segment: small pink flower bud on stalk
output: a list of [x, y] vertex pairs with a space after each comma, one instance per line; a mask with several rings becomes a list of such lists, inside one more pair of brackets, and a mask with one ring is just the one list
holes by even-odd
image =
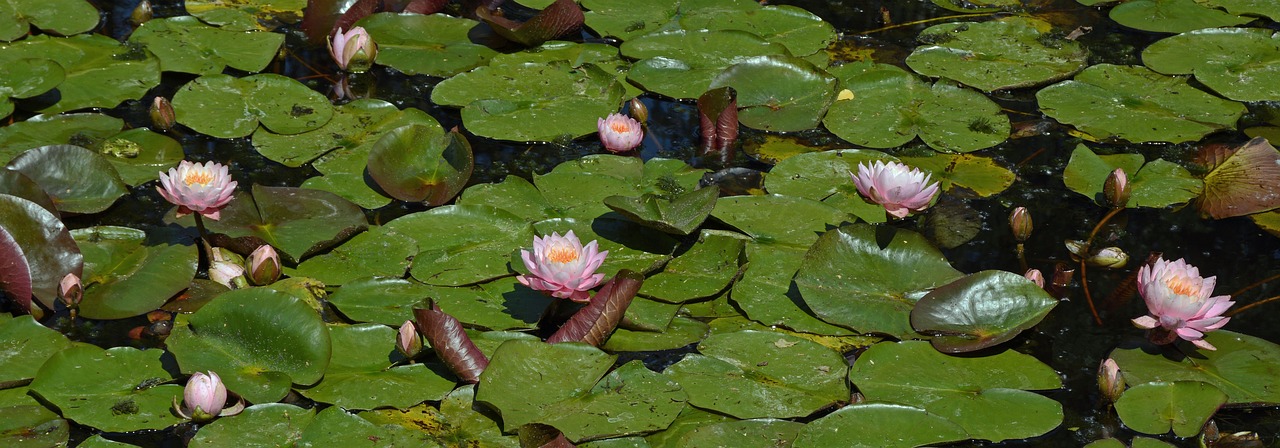
[[1028, 240], [1033, 230], [1033, 222], [1028, 210], [1022, 206], [1014, 208], [1009, 217], [1009, 224], [1016, 241], [1022, 243]]
[[176, 123], [176, 115], [169, 100], [158, 95], [154, 100], [149, 112], [153, 124], [158, 129], [165, 131], [172, 129]]
[[876, 161], [869, 165], [859, 163], [857, 175], [851, 175], [858, 191], [869, 200], [883, 206], [890, 215], [896, 218], [904, 218], [912, 212], [920, 212], [927, 208], [939, 189], [939, 182], [929, 183], [931, 176], [901, 163]]
[[595, 273], [607, 255], [609, 251], [599, 251], [597, 241], [592, 241], [584, 247], [572, 230], [563, 236], [553, 232], [550, 236], [535, 237], [533, 252], [521, 250], [522, 259], [530, 274], [516, 277], [522, 284], [536, 290], [543, 291], [554, 297], [581, 302], [586, 302], [590, 300], [589, 290], [600, 284], [605, 274]]
[[1197, 268], [1180, 259], [1172, 262], [1159, 258], [1154, 264], [1141, 266], [1137, 277], [1138, 289], [1148, 308], [1149, 314], [1132, 320], [1137, 327], [1150, 330], [1147, 335], [1153, 343], [1161, 345], [1173, 343], [1179, 338], [1186, 340], [1202, 349], [1215, 350], [1214, 346], [1203, 339], [1205, 333], [1222, 328], [1231, 318], [1222, 315], [1233, 303], [1228, 295], [1211, 297], [1216, 281], [1216, 276], [1201, 277]]
[[1112, 208], [1123, 208], [1126, 206], [1130, 196], [1130, 186], [1126, 174], [1123, 169], [1117, 167], [1108, 177], [1104, 183], [1104, 196]]
[[634, 119], [614, 112], [607, 117], [598, 119], [598, 130], [601, 141], [607, 150], [614, 153], [620, 153], [629, 151], [639, 146], [643, 138], [644, 132], [640, 123]]
[[628, 108], [631, 115], [638, 122], [642, 125], [646, 123], [649, 116], [649, 112], [646, 105], [638, 98], [632, 98], [628, 104]]
[[372, 65], [377, 55], [377, 46], [367, 31], [362, 27], [355, 27], [345, 32], [340, 28], [330, 37], [329, 48], [332, 57], [341, 69], [354, 73], [361, 73], [367, 71]]
[[60, 281], [59, 288], [59, 299], [66, 305], [68, 309], [76, 309], [83, 298], [83, 286], [80, 278], [73, 273], [69, 273]]
[[219, 416], [234, 415], [243, 410], [243, 402], [238, 399], [236, 404], [230, 408], [225, 408], [228, 395], [228, 391], [217, 374], [210, 370], [207, 374], [198, 371], [192, 375], [185, 386], [182, 406], [178, 405], [176, 396], [173, 403], [175, 412], [182, 417], [197, 422], [207, 422]]
[[407, 359], [414, 359], [423, 349], [423, 343], [412, 320], [406, 320], [398, 330], [396, 349]]
[[1037, 269], [1029, 269], [1024, 275], [1024, 277], [1036, 284], [1039, 288], [1044, 288], [1045, 283], [1045, 279], [1042, 273]]
[[167, 174], [160, 172], [160, 185], [156, 188], [166, 200], [178, 206], [177, 216], [179, 217], [194, 213], [216, 220], [220, 219], [220, 210], [230, 202], [238, 182], [231, 180], [227, 166], [212, 162], [201, 164], [183, 160], [178, 167], [170, 169]]
[[1119, 398], [1126, 388], [1126, 384], [1117, 364], [1114, 359], [1108, 358], [1100, 364], [1097, 376], [1097, 383], [1102, 397], [1108, 401], [1113, 403]]
[[279, 279], [282, 270], [279, 256], [272, 246], [263, 244], [252, 252], [246, 264], [247, 272], [250, 281], [255, 285], [261, 286], [268, 285]]

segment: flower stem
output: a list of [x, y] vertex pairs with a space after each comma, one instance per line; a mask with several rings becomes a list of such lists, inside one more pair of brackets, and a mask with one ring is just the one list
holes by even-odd
[[1260, 305], [1278, 300], [1280, 300], [1280, 295], [1274, 296], [1249, 304], [1235, 309], [1231, 311], [1224, 314], [1225, 316], [1230, 317], [1249, 309]]
[[200, 240], [205, 240], [207, 235], [207, 231], [202, 220], [202, 216], [198, 213], [193, 214], [193, 215], [199, 235]]
[[1089, 308], [1093, 318], [1098, 326], [1102, 326], [1103, 322], [1100, 317], [1097, 311], [1088, 286], [1087, 277], [1087, 265], [1086, 258], [1090, 252], [1092, 242], [1103, 226], [1112, 218], [1125, 208], [1122, 207], [1115, 207], [1097, 223], [1085, 241], [1084, 247], [1080, 261], [1081, 285]]

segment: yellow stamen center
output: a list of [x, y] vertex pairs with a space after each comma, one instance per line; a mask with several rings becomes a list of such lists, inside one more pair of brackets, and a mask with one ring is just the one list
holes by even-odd
[[194, 184], [198, 184], [206, 187], [213, 179], [213, 175], [209, 171], [201, 170], [193, 170], [185, 173], [183, 181], [186, 185], [190, 186]]
[[552, 261], [558, 263], [567, 263], [575, 261], [579, 258], [579, 252], [570, 247], [562, 246], [553, 246], [547, 255], [547, 258]]
[[627, 133], [632, 132], [630, 124], [623, 121], [616, 121], [610, 124], [610, 128], [617, 133]]
[[1180, 295], [1196, 297], [1198, 294], [1198, 286], [1191, 283], [1184, 277], [1177, 276], [1169, 279], [1166, 282], [1166, 286], [1173, 292]]

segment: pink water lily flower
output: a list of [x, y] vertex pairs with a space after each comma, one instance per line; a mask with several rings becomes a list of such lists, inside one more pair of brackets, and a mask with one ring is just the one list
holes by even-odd
[[331, 55], [340, 68], [358, 73], [367, 70], [372, 64], [377, 52], [377, 46], [367, 31], [362, 27], [357, 26], [345, 32], [339, 27], [330, 39], [329, 50]]
[[614, 112], [607, 117], [598, 119], [598, 130], [601, 141], [607, 150], [616, 153], [629, 151], [640, 145], [644, 135], [643, 128], [639, 122], [627, 116]]
[[554, 297], [567, 299], [580, 302], [586, 302], [590, 299], [588, 291], [601, 283], [605, 274], [596, 273], [609, 251], [599, 251], [597, 241], [592, 241], [584, 247], [572, 230], [563, 236], [553, 232], [550, 236], [535, 237], [533, 251], [521, 250], [522, 259], [530, 274], [516, 277], [521, 283], [533, 289], [543, 291]]
[[889, 214], [897, 218], [903, 218], [912, 212], [918, 212], [927, 208], [939, 189], [939, 183], [929, 183], [931, 176], [901, 163], [876, 161], [870, 165], [859, 163], [857, 175], [851, 175], [858, 190], [864, 197], [883, 206]]
[[156, 188], [165, 199], [179, 207], [177, 214], [178, 218], [194, 212], [217, 221], [220, 217], [220, 210], [231, 201], [238, 182], [231, 180], [227, 166], [213, 162], [195, 163], [183, 159], [177, 167], [170, 169], [168, 173], [160, 172], [160, 185]]
[[1140, 267], [1137, 280], [1138, 288], [1149, 310], [1148, 315], [1133, 319], [1134, 324], [1141, 328], [1152, 330], [1150, 337], [1153, 342], [1159, 344], [1173, 343], [1179, 337], [1203, 349], [1212, 350], [1217, 348], [1203, 340], [1204, 333], [1222, 328], [1231, 318], [1222, 315], [1233, 303], [1228, 295], [1210, 297], [1216, 283], [1216, 277], [1201, 277], [1196, 267], [1188, 264], [1182, 259], [1170, 262], [1160, 258], [1153, 264]]

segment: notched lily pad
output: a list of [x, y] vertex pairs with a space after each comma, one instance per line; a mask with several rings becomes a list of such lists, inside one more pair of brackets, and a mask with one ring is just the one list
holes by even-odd
[[1106, 178], [1117, 168], [1124, 169], [1129, 177], [1131, 192], [1128, 208], [1151, 207], [1157, 208], [1186, 203], [1199, 196], [1206, 187], [1205, 183], [1194, 177], [1184, 168], [1174, 163], [1159, 159], [1144, 163], [1144, 157], [1139, 154], [1120, 154], [1099, 156], [1082, 143], [1074, 150], [1062, 177], [1068, 189], [1089, 197], [1099, 204], [1105, 203], [1103, 188]]
[[[137, 49], [132, 50], [112, 38], [98, 34], [83, 34], [61, 38], [44, 35], [37, 35], [6, 45], [0, 45], [5, 60], [25, 58], [49, 59], [56, 62], [64, 69], [65, 79], [57, 88], [59, 98], [57, 102], [38, 111], [44, 114], [53, 114], [90, 107], [112, 108], [124, 101], [140, 99], [152, 88], [160, 84], [159, 60], [147, 52]], [[41, 3], [41, 8], [51, 7], [51, 4]], [[96, 25], [97, 14], [95, 10], [93, 17]]]
[[1172, 33], [1179, 33], [1208, 28], [1242, 25], [1255, 19], [1236, 15], [1214, 7], [1200, 0], [1129, 0], [1113, 7], [1109, 13], [1111, 19], [1124, 26], [1145, 31]]
[[365, 28], [378, 46], [377, 63], [396, 69], [408, 75], [422, 74], [441, 77], [449, 77], [486, 64], [497, 52], [483, 45], [473, 43], [467, 34], [480, 23], [470, 19], [453, 17], [441, 14], [422, 15], [416, 14], [377, 13], [366, 17], [356, 23]]
[[0, 8], [0, 41], [12, 41], [22, 38], [31, 32], [30, 27], [34, 26], [46, 32], [66, 36], [87, 32], [99, 24], [99, 11], [87, 0], [30, 0], [9, 2]]
[[1030, 87], [1066, 78], [1086, 67], [1088, 52], [1077, 42], [1050, 34], [1051, 24], [1037, 19], [1014, 17], [990, 22], [956, 22], [933, 26], [921, 32], [917, 39], [923, 44], [915, 49], [905, 62], [915, 71], [928, 76], [952, 79], [988, 92], [998, 90]]
[[719, 194], [719, 188], [703, 188], [671, 197], [663, 197], [653, 194], [646, 194], [639, 197], [611, 196], [605, 198], [604, 203], [615, 211], [644, 226], [679, 235], [687, 235], [700, 226], [713, 209]]
[[198, 249], [193, 241], [182, 242], [150, 240], [144, 231], [124, 227], [101, 226], [71, 231], [84, 255], [85, 270], [81, 280], [86, 288], [79, 312], [82, 316], [93, 319], [117, 319], [141, 315], [158, 308], [171, 298], [189, 287], [197, 269]]
[[200, 133], [221, 138], [237, 138], [250, 135], [261, 125], [273, 132], [284, 134], [295, 134], [319, 128], [329, 121], [333, 114], [333, 107], [327, 98], [294, 79], [275, 74], [261, 74], [240, 78], [219, 74], [213, 74], [200, 77], [183, 86], [174, 96], [172, 102], [177, 121]]
[[778, 132], [800, 131], [816, 127], [829, 106], [835, 98], [836, 78], [804, 59], [782, 55], [770, 55], [750, 58], [730, 66], [710, 81], [709, 90], [729, 86], [737, 91], [738, 119], [742, 124], [754, 128]]
[[465, 136], [456, 131], [441, 135], [437, 128], [420, 125], [409, 125], [389, 131], [371, 147], [368, 164], [368, 173], [383, 190], [396, 199], [436, 206], [446, 203], [461, 191], [470, 177], [474, 166], [474, 158], [470, 145]]
[[211, 232], [223, 234], [237, 242], [233, 242], [241, 252], [248, 253], [262, 244], [271, 244], [287, 262], [295, 263], [313, 254], [338, 244], [355, 234], [366, 229], [368, 224], [362, 210], [357, 206], [329, 192], [299, 188], [253, 185], [251, 194], [241, 191], [221, 212], [221, 219], [204, 221]]
[[107, 350], [88, 344], [78, 344], [60, 351], [44, 363], [30, 387], [33, 392], [58, 407], [64, 416], [79, 423], [112, 432], [163, 429], [182, 421], [171, 410], [174, 398], [182, 399], [183, 387], [175, 384], [164, 384], [174, 379], [161, 365], [162, 350], [152, 349], [143, 351], [129, 347], [118, 347]]
[[1171, 431], [1180, 437], [1190, 437], [1200, 433], [1202, 427], [1227, 400], [1228, 396], [1212, 384], [1196, 381], [1176, 381], [1172, 382], [1152, 382], [1140, 384], [1128, 389], [1115, 403], [1116, 412], [1127, 427], [1140, 432], [1160, 435]]
[[208, 25], [191, 16], [180, 16], [150, 20], [144, 23], [130, 35], [130, 42], [139, 44], [158, 57], [162, 70], [200, 75], [220, 74], [227, 67], [248, 72], [261, 72], [276, 56], [284, 42], [284, 34], [252, 31], [229, 30]]

